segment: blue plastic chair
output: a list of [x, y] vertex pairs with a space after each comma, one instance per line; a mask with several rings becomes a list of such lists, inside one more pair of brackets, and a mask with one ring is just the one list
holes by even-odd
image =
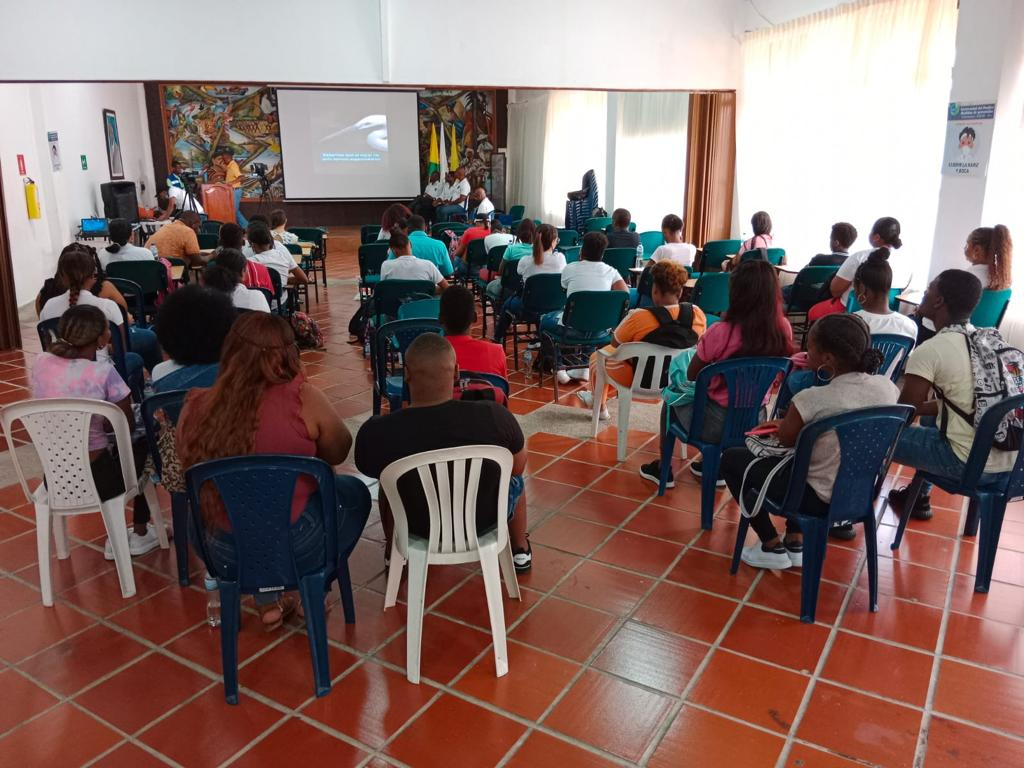
[[443, 333], [443, 328], [437, 320], [417, 318], [390, 322], [383, 325], [377, 330], [372, 339], [372, 359], [374, 379], [373, 394], [373, 415], [381, 414], [382, 400], [387, 399], [392, 412], [401, 408], [404, 394], [404, 373], [399, 363], [411, 343], [420, 335], [427, 333]]
[[977, 306], [971, 316], [971, 323], [978, 328], [999, 327], [1005, 314], [1012, 295], [1012, 289], [996, 290], [984, 290]]
[[[806, 424], [797, 439], [789, 484], [781, 505], [766, 497], [763, 510], [798, 521], [804, 536], [800, 617], [803, 623], [814, 623], [822, 570], [826, 554], [828, 529], [835, 524], [846, 521], [863, 523], [868, 568], [870, 611], [877, 611], [878, 580], [876, 522], [873, 503], [889, 466], [893, 449], [904, 427], [913, 416], [913, 407], [894, 405], [853, 410]], [[802, 515], [801, 506], [813, 447], [819, 437], [834, 430], [839, 442], [840, 460], [828, 516]], [[741, 514], [730, 572], [737, 572], [750, 520]]]
[[887, 374], [894, 383], [898, 380], [902, 373], [910, 352], [915, 344], [915, 339], [906, 336], [895, 334], [879, 334], [871, 336], [872, 347], [882, 352], [884, 356], [884, 360], [877, 373], [882, 374]]
[[996, 476], [996, 480], [982, 483], [982, 475], [990, 453], [997, 427], [1007, 413], [1018, 408], [1024, 408], [1024, 395], [1017, 395], [989, 408], [982, 417], [975, 434], [975, 438], [962, 475], [959, 479], [953, 480], [921, 471], [916, 472], [910, 485], [895, 537], [891, 545], [891, 550], [897, 550], [900, 545], [912, 510], [920, 493], [922, 482], [926, 480], [951, 494], [959, 494], [971, 499], [964, 530], [965, 537], [977, 535], [980, 521], [981, 532], [978, 547], [978, 558], [974, 591], [980, 593], [988, 593], [1004, 515], [1008, 500], [1024, 496], [1024, 450], [1019, 451], [1012, 470]]
[[[221, 604], [221, 648], [225, 695], [228, 704], [238, 704], [237, 653], [241, 595], [299, 589], [303, 604], [313, 666], [315, 696], [325, 696], [331, 689], [326, 629], [325, 590], [335, 580], [339, 581], [346, 623], [355, 622], [353, 596], [346, 558], [341, 561], [337, 533], [337, 509], [334, 472], [327, 463], [317, 458], [279, 455], [255, 455], [206, 461], [190, 468], [186, 474], [188, 497], [193, 509], [200, 510], [200, 490], [207, 481], [213, 484], [223, 503], [230, 524], [235, 553], [233, 563], [223, 563], [212, 557], [206, 543], [203, 515], [193, 514], [199, 551], [209, 573], [217, 575]], [[318, 486], [324, 537], [320, 568], [308, 573], [298, 573], [290, 534], [292, 499], [299, 476], [313, 477]]]
[[172, 518], [175, 535], [174, 541], [179, 584], [184, 587], [189, 585], [188, 550], [189, 510], [186, 490], [169, 487], [163, 483], [163, 463], [158, 441], [162, 427], [155, 416], [162, 410], [171, 430], [175, 430], [185, 398], [188, 394], [188, 390], [176, 390], [151, 395], [143, 400], [141, 406], [142, 418], [146, 433], [149, 450], [157, 475], [157, 481], [162, 484], [171, 497]]
[[486, 381], [496, 388], [501, 390], [504, 394], [507, 402], [510, 392], [510, 385], [507, 379], [499, 375], [491, 373], [468, 371], [459, 371], [459, 379], [476, 379], [482, 381]]
[[[708, 365], [700, 371], [695, 382], [694, 405], [690, 431], [686, 431], [679, 422], [673, 408], [663, 408], [668, 414], [660, 465], [661, 474], [658, 495], [664, 496], [676, 438], [697, 449], [702, 453], [701, 504], [701, 524], [703, 529], [712, 530], [715, 495], [722, 450], [745, 444], [745, 434], [761, 421], [761, 410], [768, 392], [778, 378], [787, 374], [791, 364], [790, 358], [776, 357], [730, 359]], [[716, 375], [724, 377], [728, 392], [727, 413], [721, 437], [718, 442], [706, 442], [700, 438], [703, 432], [705, 405], [708, 400], [708, 387]]]
[[149, 329], [150, 325], [147, 321], [147, 312], [145, 302], [145, 298], [140, 285], [132, 280], [107, 276], [106, 281], [111, 283], [121, 294], [128, 305], [128, 310], [138, 327]]

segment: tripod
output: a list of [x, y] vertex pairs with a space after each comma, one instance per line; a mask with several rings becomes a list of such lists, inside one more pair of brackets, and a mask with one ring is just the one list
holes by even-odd
[[182, 212], [189, 210], [193, 211], [197, 213], [201, 210], [194, 193], [195, 185], [194, 179], [183, 179], [185, 196], [181, 211]]

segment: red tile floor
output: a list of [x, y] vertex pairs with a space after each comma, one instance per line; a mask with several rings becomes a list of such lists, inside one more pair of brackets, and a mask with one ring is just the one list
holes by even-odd
[[[539, 432], [530, 436], [529, 509], [535, 558], [533, 571], [521, 577], [523, 602], [506, 601], [511, 672], [495, 679], [481, 578], [470, 568], [431, 568], [423, 642], [423, 684], [404, 680], [404, 609], [382, 611], [384, 583], [380, 525], [373, 519], [352, 558], [357, 624], [344, 626], [339, 607], [330, 614], [332, 693], [314, 699], [306, 639], [299, 623], [265, 636], [247, 614], [240, 640], [242, 703], [232, 708], [223, 702], [217, 631], [206, 627], [202, 587], [178, 588], [169, 553], [159, 551], [136, 560], [137, 596], [123, 601], [111, 566], [100, 555], [104, 536], [98, 515], [73, 520], [71, 558], [53, 565], [58, 604], [47, 610], [39, 600], [32, 512], [16, 486], [0, 490], [0, 766], [276, 766], [326, 758], [331, 765], [372, 766], [793, 766], [1024, 766], [1024, 505], [1010, 506], [989, 595], [972, 593], [976, 541], [958, 538], [961, 500], [937, 494], [934, 520], [912, 523], [900, 552], [890, 556], [893, 517], [883, 510], [880, 534], [881, 611], [868, 613], [862, 541], [830, 545], [815, 625], [798, 623], [799, 573], [742, 570], [730, 577], [727, 557], [735, 536], [736, 506], [722, 496], [712, 533], [699, 530], [697, 485], [680, 465], [677, 487], [660, 500], [634, 470], [653, 456], [654, 434], [631, 433], [629, 459], [617, 467], [611, 426], [592, 441]], [[347, 344], [346, 321], [353, 310], [354, 242], [349, 236], [330, 239], [331, 287], [312, 310], [326, 330], [327, 351], [304, 354], [308, 372], [346, 418], [369, 409], [369, 379], [359, 350]], [[0, 356], [0, 404], [23, 398], [35, 346], [27, 323], [25, 352]], [[512, 407], [521, 414], [540, 407], [551, 398], [517, 374]]]

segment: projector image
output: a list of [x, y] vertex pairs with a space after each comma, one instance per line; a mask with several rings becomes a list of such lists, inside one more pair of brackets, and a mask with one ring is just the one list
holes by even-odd
[[360, 151], [365, 146], [380, 152], [388, 152], [388, 139], [387, 116], [382, 114], [364, 116], [354, 123], [322, 137], [319, 142], [337, 141], [337, 150], [344, 151]]

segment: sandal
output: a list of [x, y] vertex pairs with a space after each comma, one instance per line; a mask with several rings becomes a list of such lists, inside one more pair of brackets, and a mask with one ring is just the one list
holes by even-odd
[[[305, 620], [305, 610], [301, 600], [299, 600], [295, 609], [295, 616], [301, 620]], [[331, 607], [329, 599], [329, 595], [325, 595], [324, 604], [325, 616], [329, 615]]]
[[256, 606], [265, 632], [273, 632], [281, 627], [285, 619], [295, 611], [297, 601], [293, 595], [283, 595], [273, 603]]

